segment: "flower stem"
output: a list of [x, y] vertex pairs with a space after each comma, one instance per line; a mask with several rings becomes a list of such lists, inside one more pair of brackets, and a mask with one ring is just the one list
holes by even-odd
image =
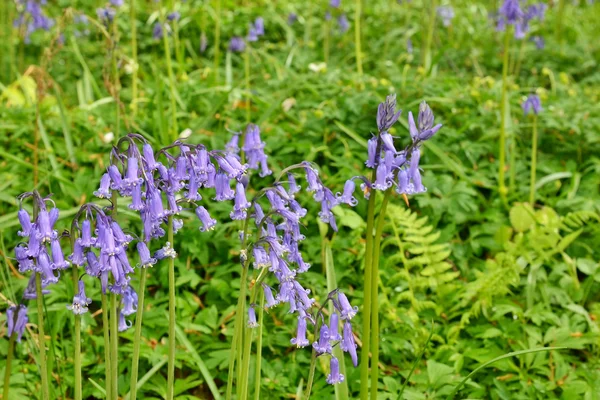
[[326, 20], [323, 26], [324, 32], [324, 42], [323, 46], [324, 54], [324, 60], [327, 65], [329, 63], [330, 45], [331, 22], [330, 20]]
[[[305, 392], [302, 400], [308, 400], [310, 397], [314, 380], [316, 365], [317, 354], [314, 348], [312, 350], [310, 367], [309, 371], [309, 375]], [[319, 317], [315, 325], [315, 330], [314, 335], [316, 339], [321, 326]]]
[[246, 47], [246, 51], [244, 52], [245, 74], [246, 98], [246, 123], [250, 122], [251, 107], [250, 74], [250, 44], [248, 43]]
[[130, 11], [130, 24], [131, 36], [132, 58], [134, 63], [132, 77], [132, 94], [131, 107], [133, 115], [135, 116], [137, 109], [137, 102], [138, 80], [138, 70], [139, 64], [138, 64], [137, 41], [136, 11], [135, 4], [137, 0], [133, 0], [129, 3]]
[[[74, 400], [82, 400], [82, 384], [81, 361], [81, 314], [74, 314]], [[78, 267], [73, 263], [72, 272], [72, 279], [73, 281], [74, 293], [78, 292], [79, 277], [78, 274]], [[72, 235], [72, 245], [75, 239]]]
[[132, 370], [130, 384], [130, 395], [129, 400], [136, 400], [137, 392], [137, 385], [139, 361], [139, 357], [141, 341], [141, 331], [144, 306], [145, 287], [146, 285], [147, 269], [142, 267], [141, 269], [140, 282], [138, 293], [138, 308], [136, 314], [135, 329], [133, 345], [132, 366]]
[[216, 84], [220, 83], [219, 82], [219, 78], [220, 56], [220, 37], [221, 31], [220, 27], [221, 5], [221, 0], [216, 0], [215, 13], [215, 26], [214, 35], [215, 39], [214, 56], [214, 74], [215, 72], [214, 78]]
[[[175, 260], [172, 256], [169, 260], [168, 280], [169, 282], [169, 317], [168, 340], [168, 370], [167, 393], [167, 400], [172, 400], [174, 395], [174, 378], [175, 356], [175, 277], [175, 268], [174, 266]], [[173, 221], [173, 217], [171, 214], [168, 218], [168, 240], [174, 248], [173, 238], [174, 234]]]
[[38, 337], [40, 349], [40, 366], [41, 376], [42, 398], [44, 400], [49, 400], [48, 372], [47, 369], [47, 358], [46, 354], [45, 341], [43, 299], [41, 277], [40, 273], [35, 273], [36, 285], [36, 293], [38, 317]]
[[537, 158], [537, 143], [538, 139], [537, 124], [537, 115], [534, 114], [533, 124], [532, 141], [531, 163], [530, 180], [530, 189], [529, 202], [532, 206], [534, 205], [535, 197], [536, 170]]
[[10, 384], [12, 362], [14, 351], [17, 334], [13, 333], [9, 339], [8, 352], [6, 362], [4, 380], [3, 395], [2, 399], [8, 399]]
[[360, 396], [361, 400], [367, 400], [369, 396], [368, 386], [369, 384], [369, 357], [370, 349], [371, 323], [372, 275], [373, 239], [374, 211], [377, 191], [371, 189], [368, 205], [367, 216], [366, 239], [365, 267], [364, 272], [363, 319], [363, 329], [362, 335], [363, 343], [361, 351], [360, 376]]
[[357, 70], [359, 76], [362, 76], [363, 72], [362, 62], [361, 43], [361, 30], [360, 23], [361, 25], [362, 4], [362, 0], [355, 0], [355, 16], [354, 20], [355, 24], [355, 51]]
[[106, 293], [102, 292], [101, 296], [102, 308], [103, 331], [104, 339], [105, 372], [105, 388], [107, 396], [106, 395], [107, 400], [113, 399], [112, 391], [111, 376], [110, 342], [109, 327], [108, 302]]
[[[176, 106], [175, 83], [175, 78], [172, 65], [171, 54], [170, 46], [166, 30], [164, 30], [163, 35], [163, 41], [169, 81], [170, 93], [172, 121], [171, 128], [171, 134], [172, 140], [176, 140], [178, 135], [177, 118], [176, 112], [177, 112]], [[165, 22], [165, 17], [163, 8], [162, 3], [159, 5], [160, 9], [160, 22], [164, 28]]]
[[[242, 340], [241, 335], [243, 332], [241, 326], [243, 319], [243, 311], [245, 307], [246, 299], [246, 285], [248, 270], [246, 263], [242, 261], [242, 270], [240, 280], [240, 293], [237, 304], [234, 325], [234, 332], [229, 359], [229, 365], [227, 386], [226, 393], [226, 400], [231, 400], [232, 392], [236, 358], [238, 360], [238, 364], [241, 364], [241, 352]], [[249, 227], [250, 212], [244, 222], [243, 232], [242, 247], [243, 251], [245, 251]]]
[[431, 0], [430, 7], [426, 8], [429, 12], [429, 20], [427, 25], [428, 29], [426, 39], [425, 46], [422, 57], [422, 64], [425, 71], [429, 71], [432, 63], [431, 48], [433, 40], [433, 36], [435, 24], [436, 16], [436, 0]]
[[383, 229], [386, 221], [385, 216], [388, 203], [393, 189], [390, 188], [385, 192], [379, 215], [374, 239], [372, 265], [371, 292], [372, 301], [371, 306], [371, 316], [372, 320], [371, 333], [371, 351], [372, 355], [371, 382], [371, 399], [377, 399], [378, 382], [379, 366], [378, 368], [379, 356], [379, 312], [378, 293], [379, 271], [379, 264], [381, 240]]
[[255, 400], [260, 400], [261, 378], [262, 349], [263, 322], [264, 318], [264, 292], [260, 290], [260, 308], [258, 311], [258, 324], [257, 341], [256, 345], [257, 349], [256, 351], [255, 372]]
[[506, 130], [506, 111], [508, 91], [508, 77], [509, 51], [511, 30], [509, 24], [506, 28], [504, 42], [503, 68], [502, 79], [502, 93], [500, 109], [501, 115], [501, 122], [499, 142], [499, 154], [498, 189], [501, 197], [506, 204], [506, 200], [507, 190], [505, 186], [505, 152]]
[[117, 294], [113, 292], [110, 296], [110, 334], [111, 338], [110, 345], [111, 352], [110, 356], [111, 360], [111, 375], [112, 395], [114, 400], [118, 399], [118, 321], [119, 317], [117, 305]]

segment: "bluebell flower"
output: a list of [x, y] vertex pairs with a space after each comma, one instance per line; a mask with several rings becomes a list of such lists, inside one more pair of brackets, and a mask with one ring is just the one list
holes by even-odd
[[330, 337], [329, 336], [329, 328], [326, 324], [322, 324], [319, 334], [319, 339], [313, 343], [313, 347], [318, 354], [331, 353], [332, 349], [331, 343], [329, 341]]
[[340, 313], [342, 320], [350, 320], [355, 316], [358, 311], [358, 307], [352, 307], [349, 302], [345, 294], [340, 291], [338, 294], [337, 298], [340, 310]]
[[126, 316], [136, 313], [138, 306], [138, 296], [134, 289], [129, 285], [125, 290], [122, 295], [122, 304], [121, 313]]
[[125, 316], [122, 311], [120, 314], [119, 312], [118, 331], [121, 332], [128, 330], [132, 325], [131, 321], [126, 320]]
[[248, 322], [247, 326], [250, 328], [255, 328], [259, 326], [258, 322], [257, 324], [255, 309], [253, 304], [251, 304], [248, 309]]
[[437, 14], [442, 20], [443, 26], [448, 27], [451, 25], [451, 22], [455, 15], [454, 12], [453, 8], [450, 6], [438, 6], [436, 12], [437, 10]]
[[153, 39], [155, 40], [159, 40], [163, 38], [164, 32], [163, 26], [160, 22], [156, 22], [153, 27], [152, 36]]
[[329, 323], [329, 340], [332, 341], [338, 341], [342, 339], [342, 337], [339, 333], [339, 316], [336, 312], [332, 312], [330, 316]]
[[166, 258], [175, 258], [177, 257], [177, 253], [175, 251], [171, 246], [171, 242], [166, 242], [165, 246], [157, 251], [155, 253], [153, 257], [157, 259], [158, 260], [162, 260]]
[[339, 366], [339, 362], [337, 358], [332, 356], [330, 362], [330, 373], [325, 381], [330, 384], [337, 384], [343, 382], [345, 378], [343, 374], [340, 373]]
[[356, 349], [357, 346], [354, 340], [351, 323], [347, 320], [344, 324], [343, 329], [343, 337], [340, 343], [340, 348], [345, 352], [350, 353], [353, 364], [356, 367], [358, 364], [358, 359]]
[[7, 325], [7, 334], [9, 338], [14, 334], [18, 335], [16, 339], [19, 343], [25, 330], [25, 329], [28, 322], [27, 307], [24, 305], [13, 306], [15, 305], [9, 307], [6, 311]]
[[71, 311], [76, 315], [80, 315], [88, 312], [88, 305], [92, 302], [91, 298], [88, 298], [85, 293], [85, 287], [84, 283], [81, 279], [78, 283], [78, 287], [79, 289], [78, 293], [74, 296], [72, 304], [67, 305], [67, 309]]
[[307, 327], [306, 317], [300, 316], [298, 318], [296, 337], [291, 339], [291, 343], [299, 348], [308, 346], [309, 342], [306, 337], [306, 333]]
[[18, 214], [17, 212], [18, 219], [22, 228], [22, 230], [18, 232], [18, 235], [22, 237], [28, 237], [30, 234], [32, 226], [31, 218], [28, 212], [24, 209], [19, 209]]
[[522, 105], [523, 110], [525, 115], [527, 115], [531, 112], [532, 112], [536, 115], [537, 115], [543, 110], [539, 96], [535, 94], [532, 94], [528, 96], [526, 100]]
[[349, 22], [347, 18], [346, 14], [342, 14], [338, 16], [337, 21], [340, 32], [343, 33], [347, 32], [349, 30], [350, 26]]
[[243, 38], [239, 37], [234, 37], [230, 39], [229, 47], [229, 51], [233, 52], [237, 52], [239, 53], [244, 51], [246, 46], [245, 42], [244, 42]]

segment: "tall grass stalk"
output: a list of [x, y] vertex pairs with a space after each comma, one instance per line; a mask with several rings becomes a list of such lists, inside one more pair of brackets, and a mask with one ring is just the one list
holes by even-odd
[[215, 15], [215, 25], [214, 36], [215, 40], [214, 53], [214, 80], [217, 85], [219, 82], [220, 54], [220, 42], [221, 30], [220, 26], [221, 10], [221, 0], [216, 0]]
[[[369, 396], [369, 362], [371, 331], [372, 276], [373, 236], [374, 217], [375, 203], [377, 191], [372, 190], [369, 198], [367, 214], [366, 241], [365, 266], [364, 271], [364, 289], [363, 310], [362, 314], [363, 322], [362, 337], [363, 343], [361, 351], [360, 374], [360, 396], [361, 400], [368, 400]], [[374, 182], [375, 176], [372, 177]]]
[[[81, 314], [74, 314], [74, 380], [74, 400], [82, 400], [82, 382], [81, 359]], [[79, 283], [78, 266], [73, 263], [72, 270], [72, 277], [74, 292], [74, 294], [77, 294], [79, 289]], [[71, 235], [71, 249], [74, 249], [75, 240], [76, 239], [74, 231], [72, 228]]]
[[10, 382], [12, 367], [12, 363], [17, 334], [13, 332], [9, 339], [8, 350], [6, 359], [4, 379], [3, 395], [2, 399], [8, 399], [9, 392], [10, 388]]
[[130, 7], [130, 23], [131, 39], [132, 57], [134, 65], [133, 69], [132, 78], [132, 98], [130, 108], [131, 106], [132, 113], [135, 117], [137, 111], [138, 95], [138, 70], [139, 66], [138, 62], [137, 41], [136, 9], [136, 0], [131, 0], [129, 5]]
[[141, 333], [144, 305], [145, 290], [147, 274], [147, 269], [142, 266], [140, 276], [140, 282], [138, 292], [138, 307], [136, 313], [135, 328], [133, 346], [131, 378], [130, 383], [130, 395], [129, 400], [136, 400], [137, 394], [137, 383], [139, 363], [139, 357], [141, 341]]
[[372, 265], [371, 290], [371, 316], [372, 320], [371, 327], [371, 351], [372, 355], [371, 364], [371, 399], [377, 399], [379, 368], [379, 320], [378, 286], [379, 280], [379, 264], [381, 241], [384, 226], [386, 221], [385, 217], [388, 203], [392, 193], [393, 188], [389, 188], [385, 193], [380, 209], [374, 240], [373, 248]]
[[245, 77], [246, 99], [246, 123], [250, 123], [251, 109], [251, 98], [250, 75], [250, 52], [251, 50], [250, 43], [247, 43], [245, 52], [244, 53], [244, 65]]
[[[179, 22], [176, 18], [172, 20], [173, 32], [173, 40], [174, 44], [175, 56], [177, 61], [178, 71], [179, 75], [184, 75], [185, 69], [184, 54], [179, 35]], [[169, 7], [171, 12], [175, 12], [175, 1], [171, 0]]]
[[[172, 141], [176, 140], [178, 136], [177, 111], [176, 101], [175, 84], [176, 84], [173, 69], [171, 57], [171, 51], [167, 32], [164, 29], [163, 34], [163, 42], [169, 82], [170, 94], [171, 117], [172, 121], [171, 126], [171, 139]], [[164, 28], [166, 19], [162, 2], [159, 4], [160, 10], [160, 22]]]
[[362, 76], [363, 72], [362, 60], [361, 39], [361, 24], [362, 4], [362, 0], [355, 0], [355, 15], [354, 19], [355, 27], [355, 52], [357, 71], [359, 76]]
[[538, 136], [537, 121], [537, 115], [534, 113], [533, 121], [532, 138], [531, 162], [530, 179], [530, 187], [529, 202], [533, 207], [535, 200], [535, 194], [536, 190], [535, 187], [536, 177], [537, 155]]
[[109, 327], [109, 320], [108, 301], [106, 293], [102, 291], [101, 295], [102, 313], [104, 343], [105, 371], [105, 386], [106, 396], [107, 400], [113, 399], [112, 391], [111, 376], [110, 340]]
[[264, 316], [264, 304], [265, 300], [263, 291], [260, 291], [260, 307], [258, 311], [258, 322], [257, 335], [255, 369], [255, 389], [254, 400], [260, 400], [261, 378], [262, 354], [262, 338], [264, 330], [263, 326]]
[[[174, 379], [175, 357], [175, 315], [175, 300], [175, 258], [170, 256], [169, 261], [168, 279], [169, 289], [169, 310], [168, 333], [168, 366], [167, 389], [167, 400], [172, 400], [174, 397]], [[174, 237], [173, 217], [171, 214], [168, 218], [168, 240], [174, 248], [173, 235]]]
[[436, 18], [436, 10], [437, 0], [431, 0], [429, 6], [425, 8], [426, 12], [428, 11], [427, 17], [427, 32], [424, 43], [424, 47], [422, 53], [422, 65], [425, 71], [429, 71], [432, 64], [432, 60], [431, 49], [433, 41], [433, 35], [435, 26]]
[[44, 316], [41, 276], [40, 272], [36, 272], [35, 276], [36, 282], [36, 298], [38, 317], [38, 339], [40, 350], [40, 370], [41, 380], [42, 400], [49, 400], [48, 372], [47, 367], [47, 359], [45, 343]]
[[499, 141], [499, 160], [498, 183], [498, 190], [503, 201], [506, 203], [507, 189], [505, 185], [505, 166], [506, 124], [506, 119], [508, 96], [508, 76], [509, 54], [511, 31], [511, 25], [507, 25], [505, 32], [504, 43], [503, 65], [502, 80], [502, 92], [500, 109], [501, 115], [500, 114], [501, 121]]
[[117, 294], [113, 292], [110, 296], [110, 335], [111, 339], [110, 343], [111, 373], [111, 392], [114, 400], [118, 400], [118, 364], [118, 323], [119, 317], [117, 303]]

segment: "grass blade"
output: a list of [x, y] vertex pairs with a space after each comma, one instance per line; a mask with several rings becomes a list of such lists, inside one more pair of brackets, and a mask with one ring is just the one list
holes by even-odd
[[432, 325], [430, 333], [424, 345], [422, 350], [411, 366], [411, 369], [406, 379], [405, 380], [403, 385], [398, 396], [398, 399], [400, 400], [403, 393], [416, 367], [420, 362], [424, 354], [427, 349], [429, 342], [430, 342], [434, 332], [434, 324], [432, 320]]
[[[159, 362], [150, 369], [143, 377], [138, 380], [137, 385], [138, 392], [140, 388], [157, 372], [161, 369], [167, 361], [166, 357]], [[128, 392], [125, 397], [125, 399], [129, 399], [132, 392]]]

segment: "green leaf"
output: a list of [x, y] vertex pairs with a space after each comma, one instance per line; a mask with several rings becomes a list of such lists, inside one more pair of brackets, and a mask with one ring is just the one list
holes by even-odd
[[509, 215], [510, 221], [515, 231], [519, 232], [523, 232], [528, 230], [532, 228], [535, 224], [533, 209], [527, 204], [520, 203], [522, 204], [517, 204], [511, 208]]

